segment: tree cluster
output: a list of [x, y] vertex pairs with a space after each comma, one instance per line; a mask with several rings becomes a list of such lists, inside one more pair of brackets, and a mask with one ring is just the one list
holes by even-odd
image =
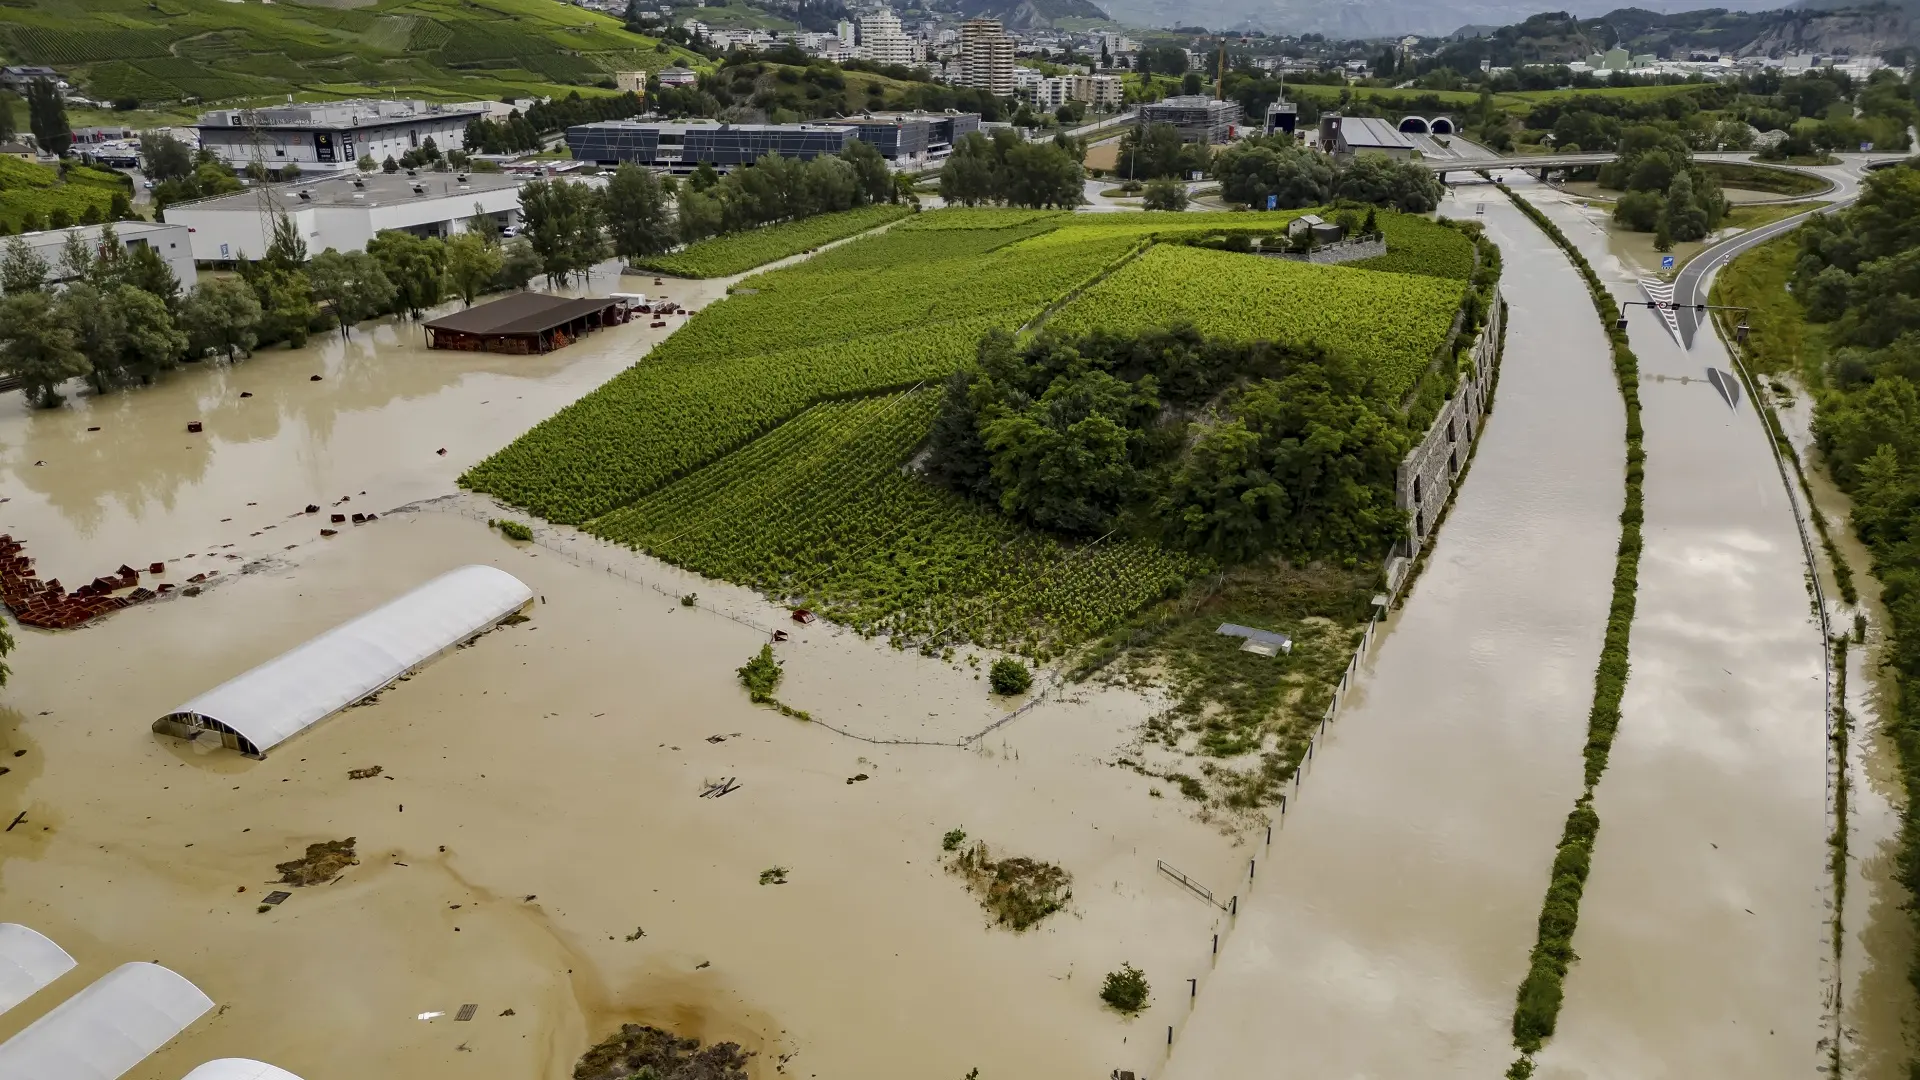
[[1716, 180], [1693, 161], [1691, 150], [1679, 137], [1652, 126], [1639, 126], [1627, 129], [1619, 139], [1619, 158], [1599, 168], [1600, 185], [1624, 192], [1615, 204], [1614, 221], [1631, 230], [1656, 233], [1656, 246], [1670, 247], [1672, 243], [1703, 240], [1724, 217], [1728, 206]]
[[935, 480], [1037, 527], [1089, 537], [1116, 531], [1153, 538], [1236, 563], [1273, 552], [1297, 558], [1372, 556], [1403, 535], [1406, 519], [1393, 500], [1397, 466], [1410, 442], [1400, 419], [1375, 398], [1367, 373], [1343, 359], [1319, 352], [1206, 338], [1188, 325], [1130, 335], [1097, 333], [1072, 341], [1044, 332], [1023, 346], [999, 329], [981, 338], [974, 365], [952, 378], [932, 432], [927, 471]]
[[127, 250], [108, 224], [96, 243], [70, 233], [58, 266], [51, 266], [23, 238], [13, 237], [0, 258], [0, 371], [18, 379], [30, 403], [47, 408], [60, 402], [59, 386], [69, 379], [85, 377], [99, 393], [118, 385], [149, 382], [160, 372], [175, 365], [189, 347], [185, 326], [195, 314], [180, 302], [178, 283], [160, 256], [147, 246]]
[[1131, 129], [1123, 135], [1119, 146], [1115, 174], [1123, 178], [1142, 180], [1164, 178], [1185, 179], [1194, 172], [1205, 173], [1211, 168], [1212, 158], [1210, 148], [1204, 143], [1183, 141], [1177, 128], [1169, 124], [1157, 123]]
[[940, 194], [948, 203], [969, 206], [996, 204], [1030, 207], [1074, 207], [1084, 201], [1083, 147], [1075, 140], [1059, 135], [1051, 142], [1028, 142], [1009, 129], [998, 129], [990, 136], [977, 132], [968, 134], [954, 149], [939, 174]]
[[496, 154], [540, 150], [542, 136], [562, 131], [571, 126], [605, 120], [625, 119], [647, 112], [646, 102], [638, 95], [631, 93], [585, 97], [575, 90], [566, 97], [534, 103], [523, 116], [516, 109], [504, 120], [475, 119], [467, 124], [464, 143], [469, 152]]
[[73, 140], [65, 108], [65, 103], [54, 83], [46, 79], [37, 79], [30, 83], [25, 96], [29, 117], [29, 126], [42, 152], [65, 156]]
[[944, 111], [976, 112], [991, 122], [1011, 117], [1015, 104], [981, 89], [949, 86], [929, 81], [924, 72], [859, 63], [836, 65], [796, 53], [774, 52], [730, 53], [716, 70], [702, 75], [696, 87], [648, 89], [652, 110], [664, 116], [717, 118], [724, 121], [782, 123], [843, 117], [854, 111]]
[[1434, 173], [1414, 162], [1396, 161], [1378, 154], [1361, 154], [1345, 164], [1297, 145], [1282, 132], [1271, 136], [1254, 136], [1236, 143], [1214, 155], [1213, 174], [1221, 183], [1222, 198], [1263, 210], [1272, 196], [1276, 208], [1292, 209], [1324, 205], [1341, 199], [1415, 213], [1432, 212], [1445, 192]]
[[[711, 236], [899, 199], [899, 188], [884, 158], [870, 144], [855, 140], [840, 155], [823, 155], [804, 162], [767, 153], [749, 167], [735, 169], [722, 176], [706, 165], [668, 192], [674, 195], [678, 212], [670, 227], [648, 229], [658, 246], [621, 250], [622, 255], [645, 255], [670, 247], [674, 242], [691, 243]], [[627, 189], [637, 192], [646, 181], [637, 176], [630, 178]], [[616, 221], [616, 238], [637, 228]], [[634, 172], [651, 178], [650, 174], [634, 168]], [[658, 202], [642, 201], [646, 208]]]

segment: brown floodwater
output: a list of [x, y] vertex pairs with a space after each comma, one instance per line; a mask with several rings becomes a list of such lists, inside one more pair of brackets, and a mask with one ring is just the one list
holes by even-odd
[[1524, 973], [1557, 836], [1579, 788], [1586, 716], [1608, 606], [1622, 492], [1624, 418], [1602, 336], [1579, 278], [1550, 241], [1489, 188], [1461, 188], [1443, 208], [1450, 216], [1479, 216], [1502, 249], [1511, 319], [1496, 400], [1466, 481], [1409, 599], [1373, 652], [1359, 688], [1332, 725], [1257, 877], [1164, 1075], [1182, 1080], [1243, 1076], [1359, 1077], [1498, 1076], [1513, 1056], [1508, 1031], [1514, 991]]
[[[152, 388], [31, 414], [9, 399], [0, 421], [0, 518], [52, 574], [80, 580], [123, 563], [170, 559], [172, 581], [212, 564], [222, 571], [204, 594], [135, 607], [75, 633], [21, 632], [0, 721], [0, 809], [22, 823], [0, 836], [0, 915], [48, 933], [81, 967], [0, 1019], [2, 1040], [117, 963], [156, 959], [200, 985], [221, 1007], [128, 1075], [131, 1080], [174, 1080], [210, 1057], [254, 1056], [308, 1077], [563, 1078], [587, 1044], [630, 1020], [756, 1049], [755, 1077], [1069, 1076], [1150, 1070], [1165, 1052], [1163, 1028], [1186, 1010], [1182, 979], [1203, 972], [1221, 915], [1154, 871], [1160, 857], [1205, 880], [1227, 881], [1243, 854], [1163, 785], [1111, 764], [1156, 700], [1120, 689], [1059, 692], [965, 748], [865, 742], [749, 705], [733, 674], [777, 623], [792, 629], [783, 699], [865, 739], [956, 741], [1008, 717], [961, 654], [948, 663], [878, 647], [822, 623], [801, 629], [753, 594], [569, 534], [517, 545], [485, 527], [486, 500], [450, 496], [458, 472], [637, 358], [659, 334], [637, 325], [601, 333], [543, 359], [426, 352], [405, 323], [235, 364], [187, 368]], [[151, 733], [150, 722], [182, 701], [445, 570], [474, 561], [507, 568], [540, 594], [529, 623], [496, 631], [254, 761]], [[941, 834], [956, 827], [1006, 853], [1056, 861], [1075, 876], [1069, 908], [1022, 936], [997, 928], [941, 862]], [[356, 836], [360, 862], [340, 878], [257, 913], [281, 863], [314, 842]], [[1124, 1020], [1097, 1001], [1100, 978], [1127, 960], [1147, 970], [1156, 990], [1146, 1013]], [[381, 519], [324, 540], [301, 506], [340, 499]], [[667, 294], [695, 308], [724, 290], [724, 282], [668, 283]], [[699, 798], [706, 781], [731, 777], [740, 787], [722, 799]], [[772, 866], [787, 867], [789, 885], [758, 884]]]
[[[1580, 958], [1568, 976], [1558, 1032], [1538, 1058], [1542, 1078], [1806, 1077], [1819, 1068], [1828, 964], [1827, 767], [1823, 643], [1805, 580], [1807, 567], [1790, 503], [1757, 415], [1747, 403], [1733, 410], [1705, 380], [1707, 366], [1731, 367], [1717, 339], [1705, 334], [1685, 353], [1652, 312], [1629, 314], [1632, 342], [1640, 361], [1646, 454], [1645, 539], [1622, 719], [1595, 802], [1601, 825], [1573, 947]], [[1641, 300], [1631, 272], [1609, 252], [1606, 231], [1578, 208], [1542, 191], [1539, 204], [1578, 244], [1620, 300]]]

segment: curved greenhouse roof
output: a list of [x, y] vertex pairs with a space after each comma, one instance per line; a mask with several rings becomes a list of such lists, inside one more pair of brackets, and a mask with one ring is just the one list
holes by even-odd
[[183, 1080], [302, 1080], [297, 1075], [267, 1063], [241, 1058], [226, 1058], [207, 1062], [193, 1069]]
[[182, 976], [152, 963], [128, 963], [106, 974], [0, 1045], [0, 1077], [40, 1080], [116, 1080], [170, 1040], [214, 1006], [212, 1001]]
[[528, 603], [533, 592], [514, 576], [489, 565], [470, 565], [445, 573], [400, 597], [335, 628], [191, 700], [155, 722], [154, 731], [190, 738], [201, 731], [219, 731], [225, 744], [255, 757], [335, 712], [370, 695], [437, 654], [472, 637]]
[[12, 923], [0, 923], [0, 1013], [4, 1013], [77, 966], [72, 957], [53, 941], [28, 927]]

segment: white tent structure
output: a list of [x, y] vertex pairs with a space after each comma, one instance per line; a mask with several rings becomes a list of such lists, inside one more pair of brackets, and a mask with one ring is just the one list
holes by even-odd
[[0, 1046], [0, 1077], [39, 1080], [116, 1080], [170, 1040], [214, 1006], [212, 1001], [182, 976], [152, 963], [129, 963], [113, 970], [53, 1009]]
[[513, 575], [491, 566], [469, 565], [449, 572], [384, 605], [339, 626], [191, 700], [153, 723], [154, 731], [191, 739], [204, 730], [218, 733], [224, 745], [256, 757], [335, 712], [369, 696], [420, 664], [484, 631], [528, 604], [534, 593]]
[[267, 1063], [241, 1058], [228, 1058], [210, 1061], [195, 1068], [182, 1080], [302, 1080], [297, 1075]]
[[12, 923], [0, 923], [0, 1014], [3, 1014], [74, 968], [77, 962], [53, 941], [28, 927]]

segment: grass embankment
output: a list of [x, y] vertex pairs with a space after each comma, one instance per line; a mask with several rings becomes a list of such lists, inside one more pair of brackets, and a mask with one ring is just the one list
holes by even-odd
[[[1636, 601], [1638, 565], [1642, 550], [1644, 453], [1638, 387], [1640, 371], [1624, 330], [1616, 329], [1620, 309], [1585, 257], [1552, 221], [1516, 193], [1502, 187], [1515, 204], [1563, 250], [1587, 284], [1597, 315], [1610, 342], [1614, 369], [1626, 412], [1625, 492], [1609, 616], [1594, 681], [1594, 693], [1588, 721], [1583, 791], [1566, 821], [1553, 865], [1527, 973], [1517, 992], [1512, 1028], [1516, 1048], [1531, 1056], [1554, 1032], [1562, 1002], [1564, 976], [1575, 955], [1571, 946], [1599, 823], [1592, 796], [1605, 769], [1620, 717], [1620, 704], [1628, 676], [1630, 636]], [[1531, 1057], [1523, 1057], [1509, 1069], [1510, 1078], [1532, 1075]]]
[[684, 278], [712, 278], [736, 274], [870, 230], [913, 213], [910, 207], [900, 204], [884, 203], [782, 223], [701, 241], [676, 252], [641, 259], [634, 264], [644, 269]]
[[375, 0], [367, 5], [230, 3], [225, 0], [92, 0], [84, 5], [46, 0], [10, 0], [0, 39], [10, 63], [50, 64], [99, 101], [129, 99], [145, 104], [275, 97], [299, 91], [322, 96], [419, 96], [462, 99], [563, 95], [610, 78], [615, 70], [653, 70], [699, 59], [694, 54], [627, 31], [617, 18], [546, 0]]
[[[1824, 386], [1829, 352], [1824, 327], [1806, 321], [1803, 307], [1787, 288], [1799, 250], [1798, 239], [1792, 232], [1736, 257], [1716, 275], [1710, 299], [1713, 304], [1742, 309], [1750, 330], [1746, 342], [1733, 344], [1748, 391], [1760, 407], [1771, 437], [1794, 471], [1844, 603], [1857, 604], [1858, 594], [1849, 562], [1832, 539], [1830, 524], [1814, 497], [1797, 450], [1785, 433], [1770, 398], [1760, 392], [1759, 380], [1766, 379], [1777, 397], [1789, 389], [1777, 379], [1781, 374], [1795, 374], [1813, 392]], [[1727, 311], [1716, 312], [1723, 340], [1736, 341]]]
[[1824, 178], [1792, 170], [1758, 165], [1713, 161], [1698, 162], [1701, 168], [1724, 187], [1728, 187], [1790, 195], [1822, 193], [1834, 186]]
[[64, 210], [76, 225], [91, 207], [104, 219], [115, 193], [132, 195], [120, 174], [73, 164], [68, 165], [64, 180], [56, 168], [12, 158], [0, 158], [0, 221], [9, 233], [20, 231], [23, 221], [31, 217], [42, 228], [47, 228], [50, 216], [57, 210]]

